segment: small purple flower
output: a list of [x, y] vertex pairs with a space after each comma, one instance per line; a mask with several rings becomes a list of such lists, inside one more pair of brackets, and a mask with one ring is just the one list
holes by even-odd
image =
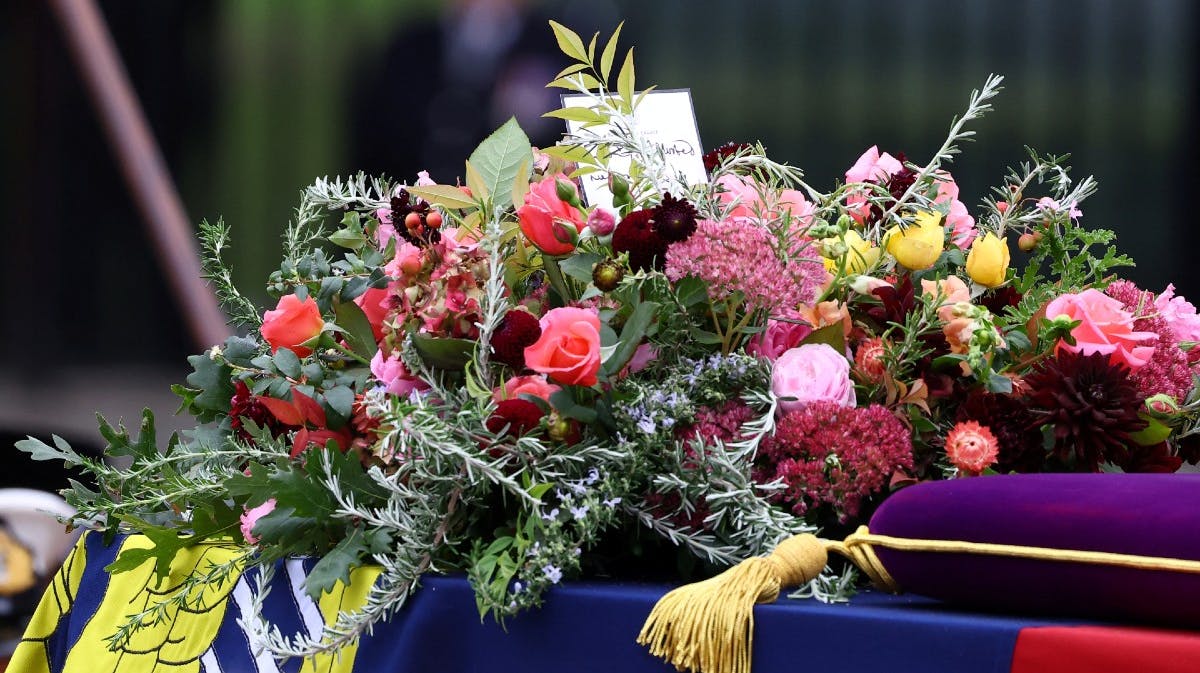
[[556, 521], [559, 514], [559, 508], [553, 508], [550, 512], [541, 514], [541, 518], [546, 521], [551, 522]]
[[551, 564], [548, 564], [542, 568], [545, 577], [553, 584], [558, 584], [562, 578], [562, 573], [561, 569]]
[[589, 511], [589, 507], [586, 505], [582, 505], [578, 507], [571, 507], [570, 510], [575, 520], [583, 519], [587, 515]]
[[615, 497], [613, 498], [602, 500], [602, 504], [606, 507], [611, 508], [615, 506], [621, 502], [622, 498], [620, 497]]

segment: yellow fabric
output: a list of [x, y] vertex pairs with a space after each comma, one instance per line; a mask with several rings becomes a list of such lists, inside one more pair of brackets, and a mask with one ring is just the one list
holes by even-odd
[[86, 563], [86, 555], [82, 536], [51, 581], [26, 629], [25, 636], [16, 648], [7, 670], [22, 673], [50, 673], [45, 644], [58, 626], [62, 616], [70, 610], [82, 579]]
[[[118, 651], [111, 651], [109, 639], [131, 614], [141, 612], [172, 593], [193, 570], [206, 571], [210, 562], [219, 564], [233, 558], [238, 549], [216, 545], [199, 545], [181, 551], [173, 563], [168, 577], [156, 585], [151, 560], [136, 570], [111, 576], [96, 567], [88, 573], [89, 590], [98, 579], [107, 581], [100, 604], [91, 618], [75, 614], [75, 623], [87, 619], [80, 636], [68, 653], [61, 673], [199, 673], [202, 669], [201, 658], [211, 647], [219, 629], [241, 616], [231, 597], [237, 585], [244, 580], [236, 573], [219, 587], [212, 583], [204, 588], [197, 610], [181, 611], [174, 608], [163, 623], [136, 630], [128, 643]], [[71, 611], [88, 562], [85, 540], [82, 536], [58, 573], [52, 579], [7, 670], [22, 673], [52, 673], [45, 643], [60, 628], [68, 628], [63, 617]], [[377, 566], [355, 569], [349, 586], [339, 584], [316, 603], [326, 624], [332, 624], [339, 610], [361, 609], [380, 570]], [[302, 663], [301, 673], [352, 673], [357, 647], [345, 647], [340, 654], [320, 656]], [[148, 539], [141, 536], [131, 536], [123, 540], [121, 550], [150, 547]], [[292, 587], [277, 578], [272, 591], [292, 592]]]

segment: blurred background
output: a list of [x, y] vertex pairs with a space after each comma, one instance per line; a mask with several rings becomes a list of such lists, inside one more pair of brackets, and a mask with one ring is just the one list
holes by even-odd
[[[1006, 89], [952, 170], [971, 208], [1024, 156], [1023, 146], [1072, 155], [1076, 176], [1095, 174], [1102, 191], [1082, 206], [1086, 224], [1118, 230], [1120, 246], [1140, 263], [1128, 275], [1146, 288], [1160, 290], [1170, 281], [1194, 301], [1200, 297], [1194, 250], [1200, 242], [1194, 212], [1197, 11], [1193, 0], [962, 0], [820, 0], [680, 0], [430, 1], [424, 0], [110, 0], [99, 2], [192, 221], [222, 217], [233, 226], [235, 248], [230, 256], [240, 284], [265, 306], [264, 280], [279, 262], [278, 240], [302, 189], [316, 176], [364, 170], [412, 180], [424, 168], [441, 182], [454, 182], [470, 149], [513, 113], [538, 145], [553, 143], [560, 123], [539, 118], [557, 99], [541, 86], [566, 64], [545, 21], [554, 18], [587, 36], [626, 21], [622, 42], [636, 46], [638, 83], [691, 88], [704, 144], [761, 139], [773, 157], [804, 168], [812, 185], [826, 189], [872, 144], [922, 163], [939, 146], [954, 115], [991, 72], [1007, 75]], [[11, 0], [0, 5], [0, 198], [4, 214], [0, 250], [1, 316], [0, 439], [6, 449], [25, 433], [63, 435], [79, 446], [95, 445], [94, 411], [135, 423], [143, 405], [158, 411], [162, 427], [183, 427], [168, 387], [191, 371], [184, 358], [207, 345], [192, 342], [174, 302], [52, 12], [39, 0]], [[5, 472], [8, 485], [59, 487], [61, 475], [38, 475], [22, 455]]]

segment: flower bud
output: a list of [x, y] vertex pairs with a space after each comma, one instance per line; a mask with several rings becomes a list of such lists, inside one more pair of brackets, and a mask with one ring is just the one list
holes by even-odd
[[1025, 233], [1020, 236], [1018, 240], [1018, 248], [1024, 252], [1030, 252], [1036, 248], [1038, 242], [1036, 237], [1031, 233]]
[[973, 281], [986, 287], [993, 288], [1000, 286], [1005, 282], [1010, 259], [1010, 254], [1006, 239], [1000, 238], [990, 231], [982, 237], [976, 239], [972, 245], [966, 261], [966, 271]]
[[622, 265], [615, 261], [610, 259], [598, 263], [594, 266], [592, 277], [593, 282], [598, 289], [604, 292], [609, 292], [615, 289], [623, 278], [624, 272]]
[[605, 208], [598, 206], [589, 213], [587, 220], [587, 227], [597, 236], [606, 236], [612, 234], [616, 227], [617, 220], [614, 212]]
[[573, 183], [566, 180], [558, 179], [556, 182], [556, 194], [559, 199], [573, 206], [579, 206], [580, 203], [577, 191]]

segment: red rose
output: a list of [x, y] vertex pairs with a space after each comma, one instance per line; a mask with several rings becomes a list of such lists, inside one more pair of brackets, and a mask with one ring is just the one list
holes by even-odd
[[289, 348], [300, 358], [312, 354], [312, 349], [301, 345], [320, 334], [324, 326], [324, 321], [316, 302], [309, 296], [303, 302], [294, 295], [286, 295], [280, 299], [275, 310], [265, 312], [261, 329], [262, 337], [270, 344], [273, 354], [280, 348]]

